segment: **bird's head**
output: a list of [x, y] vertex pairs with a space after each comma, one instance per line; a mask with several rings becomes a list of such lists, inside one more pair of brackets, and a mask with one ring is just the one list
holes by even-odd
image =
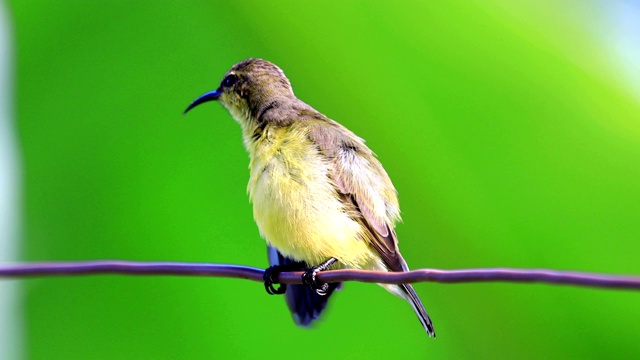
[[243, 124], [255, 120], [261, 110], [274, 101], [294, 98], [291, 84], [281, 69], [268, 61], [260, 59], [248, 59], [234, 65], [225, 75], [217, 89], [204, 94], [191, 103], [187, 108], [184, 113], [203, 103], [216, 100], [223, 104], [237, 121]]

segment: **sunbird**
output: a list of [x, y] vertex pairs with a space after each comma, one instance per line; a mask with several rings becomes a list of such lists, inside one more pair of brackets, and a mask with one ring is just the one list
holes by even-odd
[[[269, 294], [284, 294], [295, 321], [300, 326], [308, 326], [320, 316], [329, 297], [341, 284], [319, 284], [316, 280], [317, 273], [328, 268], [345, 268], [400, 272], [408, 271], [408, 266], [399, 251], [395, 225], [400, 219], [400, 213], [397, 192], [384, 168], [362, 139], [342, 125], [319, 112], [295, 96], [290, 81], [279, 67], [266, 60], [251, 58], [235, 64], [225, 75], [217, 89], [204, 94], [191, 103], [184, 113], [205, 102], [219, 101], [241, 126], [244, 145], [250, 156], [250, 176], [247, 190], [253, 206], [253, 214], [261, 235], [267, 241], [270, 266], [265, 272], [265, 288]], [[409, 302], [429, 336], [435, 337], [434, 327], [416, 292], [410, 284], [380, 284], [385, 289]], [[303, 285], [273, 287], [279, 272], [304, 270]]]

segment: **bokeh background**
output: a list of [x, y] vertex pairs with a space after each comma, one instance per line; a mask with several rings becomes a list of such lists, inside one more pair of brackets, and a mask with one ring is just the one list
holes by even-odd
[[[399, 191], [404, 221], [397, 229], [405, 258], [412, 268], [510, 267], [564, 269], [622, 274], [640, 274], [640, 30], [640, 5], [635, 1], [402, 1], [398, 2], [340, 1], [80, 1], [11, 0], [3, 3], [11, 42], [1, 55], [13, 65], [7, 81], [13, 94], [10, 133], [16, 140], [20, 175], [18, 261], [112, 259], [212, 262], [267, 267], [265, 248], [254, 223], [246, 192], [248, 161], [238, 126], [219, 104], [207, 104], [182, 117], [183, 109], [201, 93], [215, 88], [231, 64], [249, 57], [263, 57], [283, 67], [299, 97], [360, 135], [379, 156]], [[0, 344], [13, 349], [8, 359], [180, 359], [301, 357], [306, 359], [543, 358], [627, 358], [640, 356], [640, 293], [535, 284], [419, 284], [415, 285], [435, 323], [438, 339], [428, 339], [408, 304], [372, 284], [349, 283], [334, 297], [324, 318], [312, 330], [295, 327], [282, 298], [268, 296], [259, 282], [215, 278], [92, 276], [31, 279], [19, 282], [18, 301]]]

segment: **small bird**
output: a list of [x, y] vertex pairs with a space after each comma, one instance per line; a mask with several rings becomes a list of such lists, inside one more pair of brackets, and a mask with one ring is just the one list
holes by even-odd
[[[184, 113], [205, 102], [219, 101], [241, 126], [244, 144], [250, 156], [250, 176], [247, 190], [253, 206], [253, 214], [261, 235], [267, 241], [269, 262], [273, 266], [265, 271], [265, 288], [269, 294], [284, 294], [297, 325], [307, 326], [318, 317], [325, 307], [328, 298], [341, 284], [319, 284], [315, 278], [317, 273], [330, 267], [400, 272], [408, 271], [408, 266], [399, 251], [395, 225], [401, 218], [396, 190], [381, 164], [362, 139], [336, 121], [332, 120], [297, 98], [294, 94], [289, 80], [280, 68], [265, 60], [251, 58], [235, 64], [225, 75], [218, 89], [204, 94], [191, 103]], [[379, 284], [384, 288], [409, 302], [429, 336], [435, 337], [433, 325], [420, 299], [410, 284]], [[304, 270], [303, 285], [274, 287], [279, 272]]]

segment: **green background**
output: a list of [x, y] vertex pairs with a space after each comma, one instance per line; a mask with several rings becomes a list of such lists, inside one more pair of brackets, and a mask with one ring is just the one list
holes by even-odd
[[[56, 1], [8, 0], [15, 36], [16, 120], [24, 173], [23, 260], [131, 259], [228, 263], [267, 267], [265, 248], [254, 223], [246, 192], [248, 158], [241, 142], [239, 127], [221, 105], [205, 104], [183, 118], [182, 111], [197, 96], [215, 87], [232, 64], [249, 57], [267, 58], [285, 70], [299, 97], [360, 135], [379, 156], [399, 191], [404, 221], [397, 228], [403, 253], [411, 268], [509, 267], [562, 269], [639, 275], [640, 195], [640, 97], [632, 89], [613, 48], [605, 3], [576, 1], [383, 2], [211, 1]], [[312, 330], [295, 327], [282, 298], [268, 296], [259, 282], [215, 278], [94, 276], [33, 279], [22, 283], [26, 357], [31, 359], [390, 358], [620, 358], [640, 355], [640, 293], [535, 284], [419, 284], [415, 285], [435, 323], [438, 339], [428, 339], [408, 304], [374, 285], [351, 282], [333, 298], [326, 315]]]

